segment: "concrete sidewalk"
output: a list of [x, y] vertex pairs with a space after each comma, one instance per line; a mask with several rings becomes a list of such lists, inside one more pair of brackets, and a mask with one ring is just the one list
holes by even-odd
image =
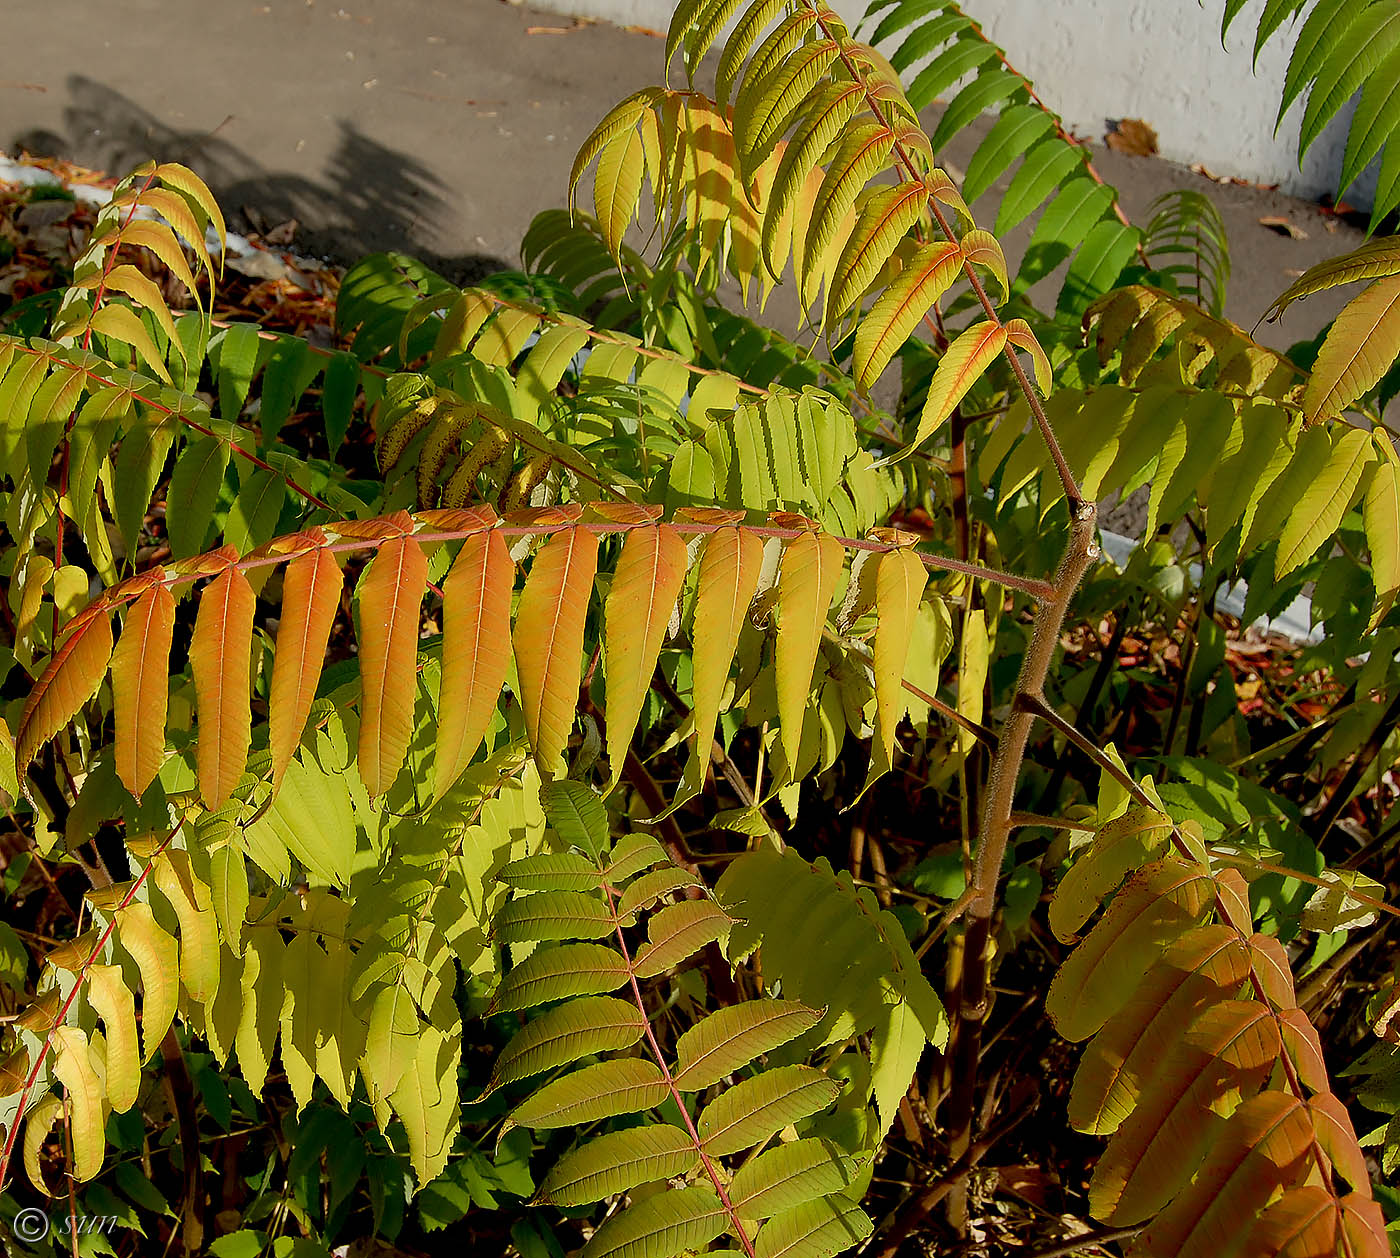
[[[662, 42], [654, 33], [583, 23], [496, 0], [239, 0], [187, 5], [161, 0], [52, 0], [12, 7], [0, 69], [0, 148], [63, 156], [117, 175], [149, 157], [188, 163], [210, 182], [235, 224], [245, 215], [270, 225], [296, 218], [298, 251], [348, 261], [367, 251], [395, 247], [418, 255], [459, 282], [517, 260], [520, 238], [535, 212], [564, 203], [572, 156], [598, 119], [628, 92], [661, 79]], [[1324, 218], [1315, 206], [1254, 188], [1220, 187], [1166, 161], [1117, 155], [1095, 145], [1094, 160], [1134, 221], [1144, 223], [1151, 198], [1173, 186], [1210, 190], [1227, 217], [1234, 265], [1228, 312], [1248, 327], [1302, 268], [1360, 243], [1360, 232]], [[1260, 337], [1281, 346], [1314, 331], [1341, 303], [1322, 297], [1298, 305], [1281, 326], [1261, 329]], [[1295, 240], [1258, 224], [1265, 215], [1283, 215], [1307, 235]], [[967, 161], [967, 144], [940, 156], [956, 169]]]

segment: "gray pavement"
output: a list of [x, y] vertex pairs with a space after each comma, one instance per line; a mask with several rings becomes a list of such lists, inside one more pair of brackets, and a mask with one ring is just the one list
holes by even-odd
[[[347, 261], [371, 249], [396, 248], [415, 253], [460, 282], [518, 258], [519, 239], [535, 212], [564, 203], [572, 154], [606, 110], [640, 85], [659, 81], [662, 44], [654, 33], [585, 23], [496, 0], [207, 0], [50, 0], [10, 7], [0, 70], [0, 148], [63, 156], [117, 174], [149, 157], [186, 162], [206, 177], [236, 224], [247, 213], [254, 226], [298, 219], [297, 251]], [[1360, 243], [1360, 232], [1325, 218], [1314, 205], [1255, 188], [1220, 187], [1168, 162], [1111, 153], [1095, 145], [1095, 161], [1134, 221], [1143, 222], [1152, 197], [1173, 186], [1210, 190], [1227, 217], [1234, 264], [1228, 311], [1248, 327], [1303, 267]], [[1261, 338], [1282, 346], [1312, 331], [1341, 304], [1325, 297], [1300, 304], [1281, 327], [1262, 329]], [[1307, 235], [1295, 240], [1258, 224], [1260, 216], [1283, 214]], [[964, 165], [971, 147], [966, 136], [943, 157], [956, 168]]]

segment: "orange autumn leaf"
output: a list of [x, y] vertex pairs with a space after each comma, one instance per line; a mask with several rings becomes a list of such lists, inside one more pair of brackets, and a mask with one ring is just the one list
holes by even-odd
[[121, 636], [111, 659], [115, 725], [115, 760], [118, 777], [137, 799], [158, 773], [164, 752], [168, 694], [168, 674], [175, 608], [173, 593], [160, 580], [160, 570], [154, 570], [155, 582], [141, 595], [126, 616]]
[[515, 568], [500, 530], [491, 529], [471, 535], [465, 540], [444, 585], [443, 628], [443, 662], [439, 696], [434, 795], [440, 798], [465, 768], [485, 735], [509, 671], [510, 615]]
[[597, 536], [587, 528], [573, 528], [555, 535], [537, 554], [519, 602], [514, 640], [514, 648], [527, 735], [542, 773], [553, 776], [571, 730], [581, 679], [584, 622], [597, 566]]
[[16, 775], [21, 781], [38, 748], [65, 727], [97, 690], [104, 676], [113, 648], [110, 615], [105, 606], [90, 608], [73, 619], [52, 658], [28, 697], [20, 719], [16, 740]]
[[289, 564], [285, 575], [281, 618], [278, 630], [269, 697], [270, 745], [274, 786], [279, 783], [296, 749], [313, 701], [324, 662], [326, 647], [342, 593], [343, 578], [333, 554], [322, 548], [301, 555]]
[[420, 545], [409, 534], [386, 541], [361, 581], [359, 638], [362, 692], [357, 764], [371, 798], [382, 794], [393, 782], [404, 762], [412, 731], [421, 604], [427, 584], [427, 560]]
[[228, 798], [244, 771], [250, 740], [250, 655], [255, 595], [244, 573], [231, 563], [202, 593], [191, 642], [190, 653], [198, 715], [196, 759], [201, 799], [207, 808], [216, 808]]
[[686, 573], [687, 545], [670, 525], [634, 529], [627, 535], [605, 609], [606, 694], [605, 699], [609, 764], [613, 782], [618, 777], [652, 679], [660, 648]]

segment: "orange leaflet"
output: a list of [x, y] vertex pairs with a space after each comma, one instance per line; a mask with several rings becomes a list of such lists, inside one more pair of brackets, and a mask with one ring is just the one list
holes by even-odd
[[700, 563], [694, 621], [693, 695], [696, 747], [691, 760], [700, 764], [708, 762], [708, 751], [718, 717], [724, 688], [746, 612], [754, 596], [762, 567], [763, 542], [747, 529], [723, 528], [708, 539]]
[[550, 777], [556, 772], [558, 758], [566, 746], [575, 711], [582, 674], [582, 653], [584, 622], [597, 564], [597, 537], [587, 528], [572, 528], [555, 536], [538, 551], [518, 605], [514, 646], [526, 731], [542, 773]]
[[483, 738], [504, 685], [509, 669], [510, 609], [515, 570], [500, 530], [493, 529], [467, 537], [444, 584], [443, 657], [438, 714], [439, 725], [435, 761], [435, 796], [440, 798], [465, 768]]
[[281, 622], [278, 629], [269, 698], [270, 745], [274, 786], [279, 784], [302, 734], [322, 670], [327, 643], [343, 589], [343, 577], [332, 553], [320, 549], [299, 556], [289, 564], [285, 575]]
[[688, 558], [686, 544], [670, 525], [634, 529], [626, 538], [605, 610], [607, 738], [611, 777], [616, 782], [651, 681], [661, 645], [685, 576]]
[[133, 795], [139, 798], [159, 770], [162, 761], [167, 710], [169, 656], [172, 642], [175, 601], [169, 589], [159, 582], [158, 570], [156, 583], [149, 586], [127, 613], [122, 633], [111, 660], [115, 723], [115, 760], [118, 777]]
[[197, 767], [201, 798], [206, 807], [215, 808], [228, 799], [244, 770], [250, 741], [250, 656], [255, 594], [242, 571], [230, 563], [203, 592], [191, 641], [190, 656], [196, 694], [198, 718]]
[[358, 750], [359, 771], [370, 795], [375, 798], [390, 786], [402, 766], [411, 736], [416, 677], [416, 657], [421, 605], [427, 582], [427, 561], [420, 545], [410, 536], [401, 536], [385, 543], [367, 571], [360, 586], [360, 623], [359, 636], [362, 696]]
[[82, 706], [97, 690], [104, 676], [113, 648], [110, 614], [106, 609], [93, 607], [75, 617], [68, 627], [66, 635], [28, 697], [20, 720], [16, 742], [16, 775], [22, 781], [28, 767], [39, 747], [69, 723]]

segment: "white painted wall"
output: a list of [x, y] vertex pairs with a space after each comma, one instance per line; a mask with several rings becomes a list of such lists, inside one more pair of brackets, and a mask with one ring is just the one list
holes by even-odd
[[[1202, 162], [1213, 171], [1269, 184], [1280, 183], [1286, 191], [1309, 197], [1335, 191], [1351, 111], [1348, 107], [1311, 147], [1300, 172], [1295, 155], [1302, 104], [1296, 104], [1275, 135], [1274, 124], [1295, 27], [1287, 23], [1262, 50], [1256, 73], [1251, 64], [1255, 27], [1265, 0], [1250, 0], [1231, 27], [1228, 52], [1219, 39], [1222, 0], [1089, 0], [963, 0], [963, 6], [1006, 51], [1010, 63], [1031, 78], [1041, 96], [1082, 138], [1101, 139], [1107, 118], [1142, 118], [1157, 130], [1164, 157], [1183, 162]], [[669, 22], [672, 0], [530, 0], [534, 4], [557, 11], [664, 30]], [[833, 6], [853, 23], [863, 11], [865, 0], [833, 0]], [[1369, 205], [1373, 181], [1365, 177], [1346, 198], [1354, 204]]]

